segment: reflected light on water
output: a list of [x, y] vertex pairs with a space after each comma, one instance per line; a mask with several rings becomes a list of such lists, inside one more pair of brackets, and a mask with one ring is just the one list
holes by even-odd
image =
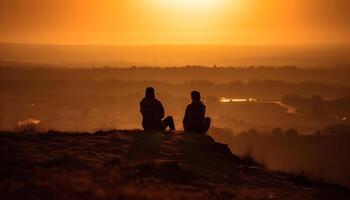
[[257, 101], [256, 99], [252, 98], [245, 99], [241, 98], [226, 98], [222, 97], [221, 99], [220, 97], [220, 102], [223, 103], [228, 103], [233, 102], [233, 103], [237, 102], [235, 103], [242, 102], [253, 102]]
[[29, 118], [31, 119], [28, 119], [21, 121], [18, 122], [18, 126], [22, 126], [33, 125], [38, 125], [40, 122], [40, 120]]
[[231, 100], [227, 98], [220, 98], [220, 102], [225, 103], [231, 102]]

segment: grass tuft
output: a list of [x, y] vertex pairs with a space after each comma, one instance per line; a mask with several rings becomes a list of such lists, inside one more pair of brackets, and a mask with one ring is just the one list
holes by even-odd
[[254, 157], [250, 151], [249, 153], [248, 153], [241, 157], [241, 158], [245, 164], [252, 166], [260, 167], [262, 168], [266, 168], [265, 164], [263, 162], [259, 161], [257, 161]]

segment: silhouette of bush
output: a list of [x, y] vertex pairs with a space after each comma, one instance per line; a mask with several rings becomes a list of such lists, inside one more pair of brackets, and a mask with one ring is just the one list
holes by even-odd
[[250, 166], [254, 166], [264, 168], [266, 168], [265, 164], [263, 162], [259, 161], [257, 161], [254, 157], [250, 151], [249, 153], [248, 153], [241, 157], [242, 161], [246, 164]]

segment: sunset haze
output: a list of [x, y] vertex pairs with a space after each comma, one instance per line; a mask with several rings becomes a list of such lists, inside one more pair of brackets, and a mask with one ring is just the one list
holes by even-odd
[[350, 19], [347, 13], [350, 7], [350, 2], [346, 0], [294, 0], [290, 1], [268, 0], [168, 0], [109, 0], [101, 1], [93, 0], [89, 1], [77, 0], [49, 0], [45, 1], [39, 0], [2, 0], [0, 4], [0, 42], [13, 43], [66, 44], [144, 45], [153, 44], [235, 44], [243, 45], [250, 44], [298, 44], [321, 43], [350, 43]]

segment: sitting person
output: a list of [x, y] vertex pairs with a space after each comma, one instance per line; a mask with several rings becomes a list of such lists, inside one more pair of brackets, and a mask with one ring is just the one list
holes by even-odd
[[183, 124], [185, 132], [194, 132], [204, 134], [208, 131], [210, 126], [211, 120], [209, 117], [205, 117], [206, 107], [200, 100], [200, 93], [197, 91], [193, 91], [191, 94], [192, 103], [188, 105], [186, 109], [185, 114], [183, 121]]
[[157, 130], [164, 131], [168, 126], [173, 132], [175, 129], [175, 127], [173, 119], [171, 116], [167, 117], [164, 120], [164, 109], [160, 101], [155, 98], [155, 92], [153, 88], [149, 86], [146, 90], [146, 92], [145, 96], [140, 103], [140, 110], [143, 118], [142, 123], [144, 130]]

